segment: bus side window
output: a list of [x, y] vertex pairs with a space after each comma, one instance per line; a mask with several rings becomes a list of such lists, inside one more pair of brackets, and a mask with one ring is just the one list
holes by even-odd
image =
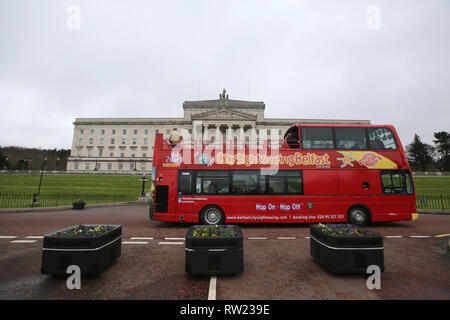
[[391, 194], [389, 195], [398, 194], [412, 194], [412, 182], [407, 181], [407, 177], [405, 176], [405, 172], [401, 171], [386, 171], [381, 173], [382, 190], [383, 194]]

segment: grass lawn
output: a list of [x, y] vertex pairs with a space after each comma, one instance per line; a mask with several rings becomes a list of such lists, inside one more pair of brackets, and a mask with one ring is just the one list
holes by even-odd
[[[64, 205], [68, 205], [75, 199], [84, 199], [88, 203], [136, 201], [140, 195], [142, 190], [142, 183], [139, 176], [107, 175], [46, 175], [44, 173], [40, 192], [41, 196], [40, 206], [47, 206]], [[23, 203], [31, 205], [32, 194], [37, 193], [39, 183], [40, 175], [18, 175], [14, 174], [6, 175], [0, 175], [0, 207], [23, 207]], [[24, 194], [23, 199], [4, 199], [11, 193]], [[149, 180], [145, 187], [145, 193], [149, 192], [150, 188]]]
[[450, 177], [413, 177], [414, 182], [416, 190], [416, 194], [431, 195], [437, 194], [448, 195], [450, 194]]

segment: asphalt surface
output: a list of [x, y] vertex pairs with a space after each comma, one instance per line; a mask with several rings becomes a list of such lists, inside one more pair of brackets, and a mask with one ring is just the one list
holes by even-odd
[[[184, 238], [190, 225], [153, 221], [149, 220], [147, 206], [137, 205], [86, 209], [82, 211], [67, 210], [43, 212], [0, 213], [0, 299], [189, 299], [205, 300], [212, 297], [220, 300], [253, 299], [263, 300], [280, 299], [450, 299], [450, 216], [422, 214], [417, 221], [380, 223], [368, 227], [384, 236], [385, 271], [381, 276], [381, 289], [369, 290], [366, 285], [367, 275], [336, 275], [330, 274], [317, 265], [310, 255], [309, 224], [240, 224], [244, 237], [244, 272], [235, 276], [217, 277], [216, 286], [212, 289], [210, 277], [193, 277], [185, 272], [185, 255]], [[80, 290], [69, 290], [66, 285], [66, 278], [42, 275], [40, 271], [43, 235], [71, 225], [101, 223], [122, 224], [122, 255], [112, 266], [99, 275], [82, 277]]]

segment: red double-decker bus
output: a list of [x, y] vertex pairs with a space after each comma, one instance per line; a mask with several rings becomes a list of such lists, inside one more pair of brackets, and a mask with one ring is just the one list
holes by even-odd
[[347, 125], [295, 124], [288, 129], [278, 145], [272, 141], [267, 146], [267, 140], [254, 143], [248, 140], [239, 147], [236, 140], [223, 143], [216, 141], [209, 145], [188, 142], [174, 147], [159, 134], [155, 137], [152, 178], [154, 185], [152, 193], [153, 203], [150, 207], [150, 218], [156, 220], [210, 224], [266, 222], [280, 223], [347, 222], [362, 226], [379, 221], [405, 221], [417, 219], [417, 213], [414, 186], [407, 158], [394, 127], [389, 125]]

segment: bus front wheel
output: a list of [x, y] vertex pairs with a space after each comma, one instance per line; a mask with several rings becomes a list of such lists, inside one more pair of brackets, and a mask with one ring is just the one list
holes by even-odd
[[200, 213], [199, 221], [200, 219], [201, 224], [208, 225], [219, 225], [224, 224], [225, 220], [225, 215], [223, 211], [220, 207], [213, 205], [212, 205], [204, 207]]
[[354, 207], [349, 210], [348, 215], [348, 222], [355, 225], [363, 227], [367, 226], [369, 222], [370, 218], [369, 214], [367, 210], [361, 207]]

